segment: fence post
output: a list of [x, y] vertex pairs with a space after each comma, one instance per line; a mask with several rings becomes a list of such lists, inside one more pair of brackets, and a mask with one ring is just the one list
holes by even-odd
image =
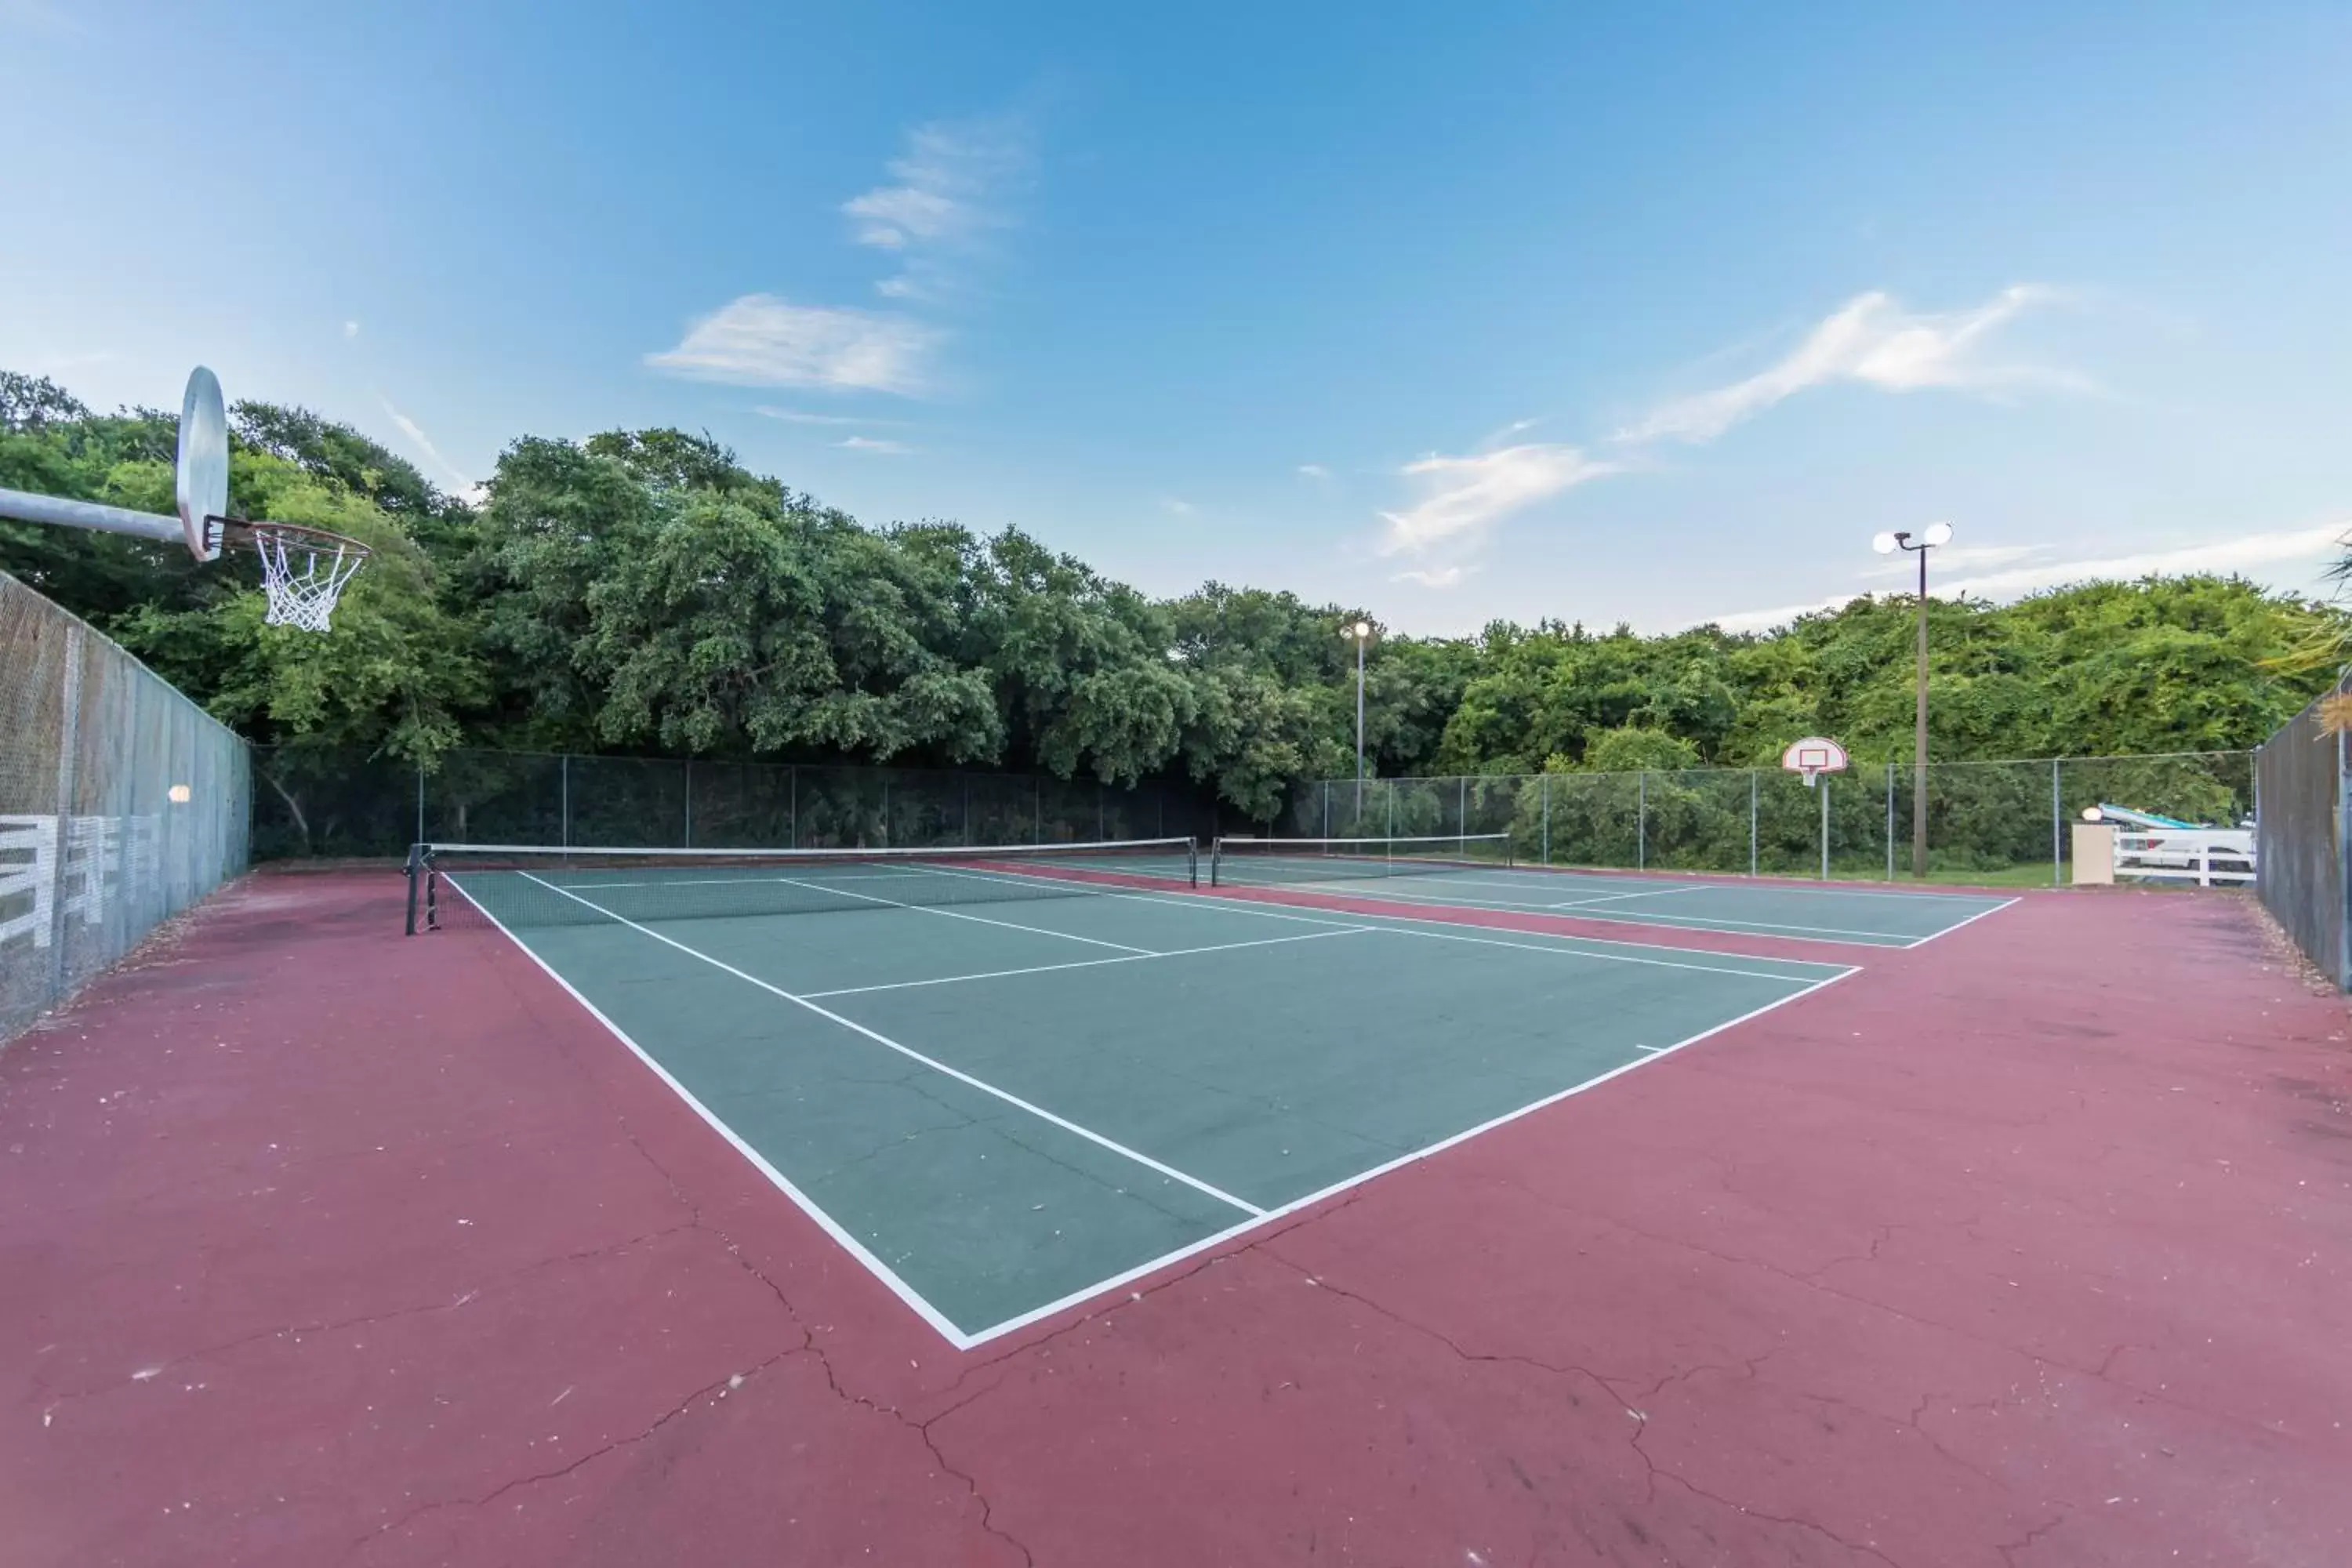
[[788, 847], [797, 848], [797, 765], [788, 765], [789, 814], [788, 820]]
[[1541, 816], [1542, 821], [1541, 835], [1543, 864], [1548, 867], [1550, 863], [1549, 837], [1549, 773], [1539, 775], [1541, 782]]
[[1033, 844], [1042, 845], [1042, 783], [1033, 776]]
[[1644, 870], [1646, 867], [1646, 769], [1637, 773], [1637, 870]]
[[1332, 837], [1330, 822], [1330, 789], [1329, 781], [1326, 780], [1322, 785], [1322, 832], [1320, 836], [1327, 839]]
[[2352, 793], [2347, 790], [2347, 740], [2346, 732], [2339, 731], [2336, 738], [2336, 803], [2337, 827], [2332, 892], [2337, 907], [2337, 943], [2336, 978], [2339, 990], [2352, 990]]
[[961, 838], [962, 843], [969, 847], [971, 843], [970, 818], [970, 779], [967, 775], [962, 782], [962, 823]]
[[68, 908], [73, 890], [69, 879], [78, 763], [79, 704], [85, 637], [84, 627], [78, 620], [68, 622], [65, 642], [65, 666], [60, 710], [61, 731], [56, 777], [56, 828], [51, 868], [50, 942], [55, 957], [53, 996], [64, 997], [71, 973], [68, 957]]
[[560, 790], [560, 845], [567, 849], [570, 846], [571, 833], [571, 821], [569, 797], [569, 752], [560, 755], [561, 785]]
[[1098, 778], [1097, 790], [1097, 842], [1108, 841], [1105, 786]]
[[683, 847], [692, 847], [692, 817], [691, 804], [692, 793], [691, 772], [691, 758], [683, 759]]
[[1759, 770], [1752, 768], [1748, 770], [1750, 784], [1750, 877], [1759, 876], [1758, 824], [1758, 801]]
[[2063, 810], [2061, 790], [2061, 759], [2052, 759], [2052, 828], [2053, 887], [2063, 886], [2062, 845]]
[[425, 840], [426, 787], [424, 764], [420, 761], [416, 773], [416, 836], [413, 842], [422, 844]]
[[1886, 864], [1885, 879], [1891, 884], [1895, 879], [1895, 764], [1890, 761], [1885, 764], [1885, 834]]
[[1394, 838], [1394, 821], [1395, 786], [1391, 781], [1386, 794], [1387, 801], [1384, 837]]
[[1466, 838], [1466, 775], [1457, 775], [1457, 853], [1461, 853], [1464, 847], [1462, 841]]
[[880, 836], [883, 847], [887, 847], [891, 843], [890, 824], [890, 785], [887, 775], [882, 782], [882, 808], [880, 819]]

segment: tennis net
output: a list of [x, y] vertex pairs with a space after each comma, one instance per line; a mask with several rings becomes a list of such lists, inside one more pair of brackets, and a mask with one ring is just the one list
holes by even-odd
[[418, 845], [410, 851], [407, 925], [408, 934], [467, 924], [492, 924], [508, 929], [948, 906], [1097, 895], [1128, 889], [1197, 886], [1197, 850], [1191, 837], [1034, 846], [782, 850], [579, 848], [533, 846]]
[[1508, 867], [1513, 863], [1509, 834], [1397, 837], [1318, 838], [1219, 837], [1213, 847], [1212, 886], [1248, 886], [1433, 874], [1451, 869]]

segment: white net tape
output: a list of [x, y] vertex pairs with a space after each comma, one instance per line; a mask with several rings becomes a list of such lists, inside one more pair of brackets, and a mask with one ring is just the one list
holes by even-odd
[[267, 601], [266, 624], [289, 626], [313, 632], [325, 632], [342, 590], [370, 553], [364, 546], [329, 535], [276, 530], [262, 524], [252, 528], [251, 542], [262, 563], [263, 585]]

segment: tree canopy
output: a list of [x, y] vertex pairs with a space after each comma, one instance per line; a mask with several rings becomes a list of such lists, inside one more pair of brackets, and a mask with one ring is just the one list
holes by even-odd
[[[0, 566], [101, 626], [256, 742], [350, 747], [422, 763], [466, 744], [733, 759], [815, 760], [1031, 769], [1119, 784], [1181, 776], [1256, 821], [1274, 817], [1291, 783], [1352, 770], [1354, 654], [1337, 631], [1369, 610], [1215, 583], [1158, 601], [1014, 529], [983, 535], [946, 521], [871, 526], [745, 467], [709, 437], [666, 429], [606, 433], [582, 442], [524, 437], [506, 448], [478, 507], [438, 491], [411, 465], [352, 428], [302, 409], [244, 402], [233, 418], [231, 510], [352, 533], [376, 548], [324, 637], [266, 626], [251, 579], [141, 541], [0, 521]], [[1367, 765], [1382, 776], [1759, 764], [1802, 732], [1834, 734], [1862, 761], [1909, 756], [1916, 600], [1871, 595], [1759, 635], [1705, 626], [1669, 636], [1499, 622], [1467, 638], [1381, 635], [1365, 668]], [[2256, 744], [2326, 681], [2302, 649], [2345, 644], [2347, 616], [2232, 578], [2202, 576], [2060, 588], [2015, 602], [1931, 601], [1931, 748], [1945, 760], [2242, 748]], [[170, 511], [175, 419], [151, 409], [97, 415], [53, 382], [0, 371], [0, 486]]]

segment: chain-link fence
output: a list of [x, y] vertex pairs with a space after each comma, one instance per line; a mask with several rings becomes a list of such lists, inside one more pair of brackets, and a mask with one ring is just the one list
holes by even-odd
[[13, 578], [0, 573], [0, 1039], [8, 1037], [130, 950], [156, 925], [242, 869], [247, 861], [250, 779], [246, 744], [105, 637]]
[[[1294, 790], [1283, 830], [1305, 837], [1370, 837], [1509, 832], [1516, 859], [1546, 865], [1895, 880], [1912, 876], [1914, 770], [1901, 763], [1874, 763], [1821, 777], [1815, 789], [1781, 769], [1728, 769], [1318, 781]], [[2071, 823], [2091, 805], [2111, 805], [2189, 822], [2237, 826], [2254, 816], [2253, 753], [2223, 752], [1931, 764], [1927, 770], [1927, 868], [1930, 880], [2022, 885], [2070, 880]]]
[[288, 746], [256, 750], [255, 858], [398, 858], [415, 842], [619, 847], [840, 847], [1055, 843], [1214, 835], [1213, 813], [1201, 796], [1180, 786], [1146, 783], [1132, 789], [1045, 776], [809, 764], [733, 763], [472, 750], [448, 752], [428, 768], [339, 750]]
[[[2323, 700], [2311, 705], [2270, 738], [2256, 754], [2263, 811], [2257, 826], [2255, 857], [2258, 897], [2305, 954], [2342, 988], [2352, 989], [2352, 929], [2347, 923], [2347, 897], [2352, 894], [2352, 789], [2347, 789], [2346, 734], [2323, 721]], [[2338, 682], [2333, 700], [2343, 702], [2352, 682]]]

